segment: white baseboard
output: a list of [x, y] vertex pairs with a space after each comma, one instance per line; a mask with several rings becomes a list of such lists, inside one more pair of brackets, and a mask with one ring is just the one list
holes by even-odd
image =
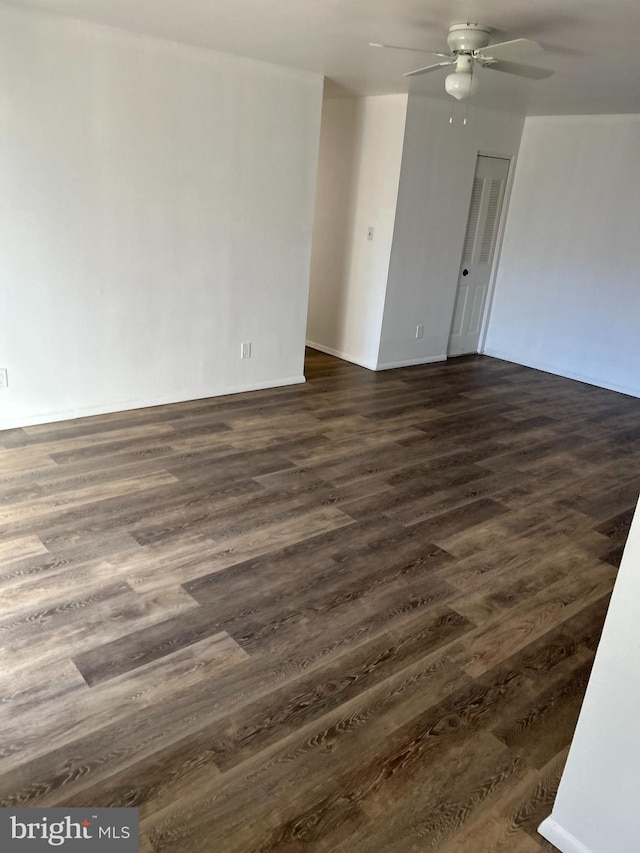
[[173, 404], [195, 400], [212, 398], [251, 391], [264, 390], [298, 384], [306, 382], [304, 375], [216, 389], [204, 393], [201, 389], [191, 392], [185, 392], [177, 397], [173, 396], [151, 399], [116, 401], [105, 405], [87, 406], [70, 409], [12, 418], [0, 421], [0, 430], [12, 429], [93, 416]]
[[444, 354], [432, 356], [389, 362], [375, 364], [364, 361], [348, 353], [308, 340], [307, 339], [306, 345], [311, 348], [325, 353], [366, 368], [372, 370], [378, 371], [425, 364], [446, 361], [448, 356]]
[[324, 345], [313, 341], [307, 340], [305, 345], [308, 347], [333, 356], [365, 368], [372, 370], [377, 370], [376, 365], [370, 362], [367, 362], [348, 353]]
[[440, 354], [438, 355], [390, 362], [378, 363], [376, 370], [385, 370], [418, 365], [440, 362], [443, 362], [447, 360], [447, 354]]
[[506, 352], [486, 346], [482, 354], [535, 369], [555, 375], [575, 380], [591, 385], [635, 397], [640, 397], [640, 388], [616, 384], [603, 379], [571, 370], [562, 369], [554, 365], [536, 359], [522, 358], [518, 354]]
[[583, 844], [559, 824], [550, 816], [542, 822], [538, 828], [539, 834], [549, 841], [563, 853], [595, 853], [592, 850]]

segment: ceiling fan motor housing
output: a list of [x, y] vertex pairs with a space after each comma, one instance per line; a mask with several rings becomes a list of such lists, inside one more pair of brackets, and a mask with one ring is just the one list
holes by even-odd
[[460, 22], [450, 25], [447, 41], [450, 50], [455, 53], [464, 52], [472, 52], [488, 45], [493, 32], [493, 28], [473, 22]]

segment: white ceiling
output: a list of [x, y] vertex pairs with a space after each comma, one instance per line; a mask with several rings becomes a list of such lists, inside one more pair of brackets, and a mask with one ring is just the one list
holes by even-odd
[[[327, 92], [334, 95], [377, 94], [410, 91], [403, 72], [429, 63], [429, 56], [369, 48], [368, 41], [381, 41], [436, 50], [446, 49], [446, 32], [450, 22], [464, 20], [478, 21], [496, 28], [495, 41], [524, 36], [538, 41], [549, 51], [539, 64], [555, 69], [555, 75], [547, 80], [528, 82], [489, 70], [479, 70], [481, 87], [476, 102], [490, 106], [520, 110], [531, 115], [558, 114], [640, 113], [640, 0], [13, 0], [13, 5], [30, 6], [139, 32], [325, 74], [328, 79]], [[413, 79], [410, 90], [445, 98], [443, 91], [444, 71]]]

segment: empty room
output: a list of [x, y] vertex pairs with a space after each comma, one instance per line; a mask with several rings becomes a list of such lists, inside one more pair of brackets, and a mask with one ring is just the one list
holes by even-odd
[[480, 2], [228, 0], [0, 0], [0, 846], [2, 851], [52, 849], [193, 853], [433, 851], [442, 853], [636, 853], [640, 849], [638, 708], [640, 521], [633, 518], [640, 490], [640, 276], [637, 270], [637, 200], [640, 196], [640, 7], [628, 0]]

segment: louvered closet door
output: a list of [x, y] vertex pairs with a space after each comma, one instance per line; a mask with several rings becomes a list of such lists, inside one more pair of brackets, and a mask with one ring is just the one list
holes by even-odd
[[496, 239], [509, 165], [509, 160], [484, 156], [478, 156], [467, 223], [448, 350], [448, 354], [452, 356], [477, 352], [481, 328], [495, 248]]

